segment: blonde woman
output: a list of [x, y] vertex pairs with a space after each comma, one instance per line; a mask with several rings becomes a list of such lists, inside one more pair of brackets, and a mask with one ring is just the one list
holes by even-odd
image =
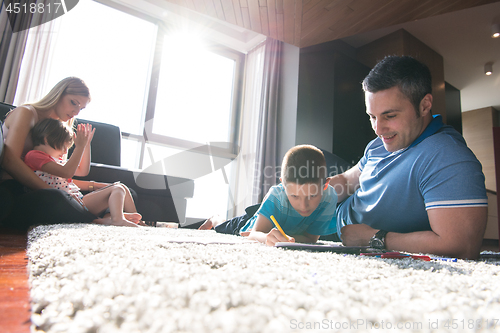
[[[51, 118], [72, 124], [73, 118], [83, 109], [87, 106], [91, 99], [89, 90], [85, 83], [80, 79], [75, 77], [70, 77], [64, 79], [55, 85], [50, 92], [39, 101], [35, 103], [22, 105], [9, 112], [2, 126], [4, 141], [4, 154], [1, 165], [1, 175], [0, 186], [5, 186], [4, 182], [10, 182], [9, 187], [13, 186], [11, 179], [16, 180], [23, 185], [34, 190], [39, 189], [50, 188], [47, 184], [40, 180], [23, 161], [24, 156], [28, 151], [33, 149], [33, 145], [29, 134], [31, 129], [40, 121], [47, 118]], [[75, 175], [84, 175], [88, 174], [90, 163], [90, 149], [86, 149], [86, 152], [82, 158], [81, 168], [77, 171]]]
[[[4, 140], [3, 157], [0, 170], [0, 225], [17, 228], [24, 228], [35, 222], [29, 220], [34, 217], [38, 219], [40, 214], [33, 213], [38, 206], [49, 209], [48, 205], [53, 204], [44, 202], [52, 200], [53, 193], [47, 193], [43, 196], [36, 197], [35, 201], [25, 200], [26, 188], [31, 190], [46, 189], [52, 188], [39, 178], [23, 161], [26, 153], [34, 148], [30, 133], [33, 127], [45, 119], [51, 118], [67, 123], [72, 126], [74, 118], [87, 106], [91, 99], [89, 90], [83, 80], [75, 77], [68, 77], [56, 84], [47, 95], [37, 102], [19, 106], [8, 113], [2, 126]], [[80, 223], [84, 221], [92, 222], [92, 217], [81, 218], [81, 214], [69, 215], [75, 211], [69, 209], [65, 213], [56, 211], [50, 223], [60, 223], [80, 219]], [[90, 140], [86, 145], [78, 167], [74, 175], [79, 176], [86, 176], [90, 169]], [[109, 184], [92, 182], [90, 186], [87, 184], [79, 187], [85, 191], [92, 191], [108, 186]], [[20, 214], [24, 218], [19, 218]]]

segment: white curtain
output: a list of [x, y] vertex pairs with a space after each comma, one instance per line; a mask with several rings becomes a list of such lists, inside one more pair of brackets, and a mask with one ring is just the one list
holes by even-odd
[[243, 103], [240, 126], [239, 154], [235, 162], [235, 172], [233, 173], [231, 191], [234, 196], [234, 203], [229, 211], [228, 218], [242, 214], [246, 207], [260, 202], [270, 186], [275, 185], [276, 163], [276, 153], [277, 109], [280, 54], [282, 42], [269, 38], [249, 52], [246, 58]]
[[[0, 4], [0, 91], [0, 101], [1, 101], [11, 104], [13, 103], [17, 85], [22, 58], [24, 53], [27, 37], [27, 30], [23, 30], [18, 32], [13, 32], [12, 26], [6, 11], [3, 0]], [[19, 30], [24, 26], [29, 26], [29, 22], [31, 18], [27, 15], [18, 15], [14, 24], [14, 30]]]
[[281, 164], [277, 159], [277, 120], [278, 108], [281, 53], [282, 42], [268, 37], [265, 44], [263, 78], [260, 106], [260, 115], [258, 128], [257, 147], [256, 165], [258, 166], [255, 171], [254, 198], [260, 203], [271, 187], [276, 184], [280, 172], [277, 167]]
[[[63, 18], [52, 19], [58, 14], [46, 12], [30, 15], [18, 15], [15, 22], [14, 33], [9, 20], [8, 16], [2, 1], [0, 11], [0, 75], [1, 79], [0, 86], [0, 100], [8, 103], [17, 105], [38, 99], [42, 96], [43, 79], [48, 68], [51, 41], [58, 23]], [[49, 0], [36, 2], [48, 4]], [[43, 24], [40, 22], [48, 22]]]
[[[50, 69], [51, 47], [54, 43], [57, 37], [57, 32], [60, 25], [60, 21], [64, 19], [64, 15], [56, 19], [29, 29], [28, 39], [26, 45], [26, 49], [21, 68], [14, 102], [15, 106], [25, 103], [33, 102], [40, 99], [47, 91], [44, 90], [46, 74]], [[42, 16], [35, 16], [34, 19], [41, 20]]]

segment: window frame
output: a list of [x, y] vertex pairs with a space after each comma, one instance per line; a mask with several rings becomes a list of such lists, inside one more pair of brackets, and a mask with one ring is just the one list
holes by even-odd
[[[207, 149], [200, 145], [200, 143], [154, 133], [152, 130], [153, 122], [151, 121], [154, 117], [156, 100], [160, 75], [164, 36], [174, 29], [174, 24], [153, 17], [140, 11], [109, 0], [92, 0], [102, 4], [136, 17], [149, 21], [156, 25], [156, 42], [153, 51], [149, 74], [150, 78], [148, 86], [145, 89], [145, 105], [141, 111], [142, 129], [142, 135], [135, 134], [121, 131], [122, 138], [138, 141], [140, 145], [139, 153], [137, 157], [139, 160], [137, 165], [139, 169], [143, 169], [146, 151], [146, 144], [148, 143], [180, 149], [198, 151], [201, 153], [207, 153]], [[229, 144], [227, 149], [219, 147], [213, 146], [208, 150], [212, 156], [216, 156], [234, 159], [238, 154], [239, 150], [238, 143], [241, 125], [240, 123], [242, 106], [244, 73], [246, 54], [214, 42], [208, 38], [204, 40], [207, 50], [235, 61], [235, 68], [233, 76], [233, 85], [231, 107], [230, 113], [231, 115], [230, 123]]]

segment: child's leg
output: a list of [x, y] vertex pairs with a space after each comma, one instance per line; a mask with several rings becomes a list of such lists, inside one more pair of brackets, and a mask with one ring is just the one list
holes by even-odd
[[218, 215], [213, 216], [205, 221], [197, 230], [207, 230], [213, 228], [216, 232], [237, 235], [248, 236], [244, 234], [240, 234], [240, 231], [245, 225], [251, 216], [244, 214], [244, 215], [236, 217], [227, 221]]
[[224, 220], [220, 215], [214, 215], [206, 220], [198, 229], [199, 230], [209, 230], [225, 222], [225, 218]]
[[125, 190], [124, 207], [123, 211], [126, 213], [124, 214], [126, 219], [135, 223], [139, 223], [142, 219], [142, 215], [138, 213], [132, 196], [130, 192], [130, 191], [126, 185], [120, 183], [119, 186], [120, 186]]
[[120, 186], [124, 189], [125, 193], [124, 206], [124, 212], [129, 213], [137, 213], [137, 210], [132, 196], [130, 192], [130, 191], [126, 185], [119, 183], [121, 184], [117, 184]]
[[96, 221], [97, 223], [136, 227], [136, 224], [125, 219], [123, 211], [126, 192], [122, 186], [118, 185], [114, 185], [98, 191], [92, 192], [83, 197], [83, 201], [90, 212], [96, 215], [100, 214], [104, 210], [109, 207], [111, 216], [110, 218], [98, 219]]

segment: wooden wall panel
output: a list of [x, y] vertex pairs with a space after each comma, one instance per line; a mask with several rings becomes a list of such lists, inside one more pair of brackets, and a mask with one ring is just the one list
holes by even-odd
[[268, 12], [269, 30], [269, 34], [268, 36], [274, 39], [279, 39], [278, 36], [278, 29], [277, 24], [278, 26], [277, 13], [276, 0], [269, 0], [267, 1], [268, 7], [267, 6]]
[[388, 55], [408, 55], [414, 57], [428, 66], [431, 72], [432, 78], [433, 100], [433, 106], [432, 108], [433, 114], [441, 114], [446, 124], [446, 105], [443, 57], [403, 29], [401, 29], [391, 34], [385, 36], [362, 47], [357, 50], [357, 60], [371, 68], [378, 62]]
[[249, 9], [248, 6], [241, 5], [241, 12], [244, 24], [243, 27], [247, 29], [251, 30], [251, 26]]
[[301, 16], [297, 16], [297, 13], [302, 13], [302, 5], [303, 5], [302, 1], [295, 0], [295, 9], [294, 13], [295, 17], [294, 18], [295, 26], [294, 37], [294, 41], [293, 45], [300, 45], [300, 40], [302, 28], [302, 18]]
[[487, 224], [484, 236], [485, 239], [499, 239], [499, 231], [498, 208], [498, 199], [497, 194], [493, 194], [492, 192], [487, 192], [488, 202], [488, 213]]
[[[493, 137], [494, 147], [495, 163], [496, 187], [500, 189], [500, 127], [493, 127]], [[496, 195], [497, 199], [497, 217], [500, 216], [500, 196]], [[500, 238], [500, 219], [498, 222], [498, 231], [499, 229], [497, 236], [499, 237], [496, 239]], [[489, 214], [493, 214], [490, 212], [491, 208], [489, 206]]]
[[238, 24], [236, 18], [235, 12], [232, 0], [220, 0], [225, 19], [227, 22], [236, 25]]
[[433, 114], [441, 114], [443, 118], [443, 123], [447, 122], [445, 89], [444, 70], [444, 62], [442, 56], [422, 42], [408, 33], [409, 43], [406, 54], [414, 57], [428, 66], [432, 76], [432, 87], [433, 103], [432, 110]]
[[498, 121], [499, 111], [491, 107], [488, 107], [470, 111], [462, 112], [462, 119], [463, 135], [469, 147], [474, 153], [481, 163], [485, 177], [486, 188], [494, 192], [497, 191], [496, 183], [495, 164], [495, 159], [494, 155], [495, 151], [493, 136], [493, 128], [499, 125]]
[[295, 1], [299, 0], [283, 0], [284, 26], [284, 42], [294, 45], [295, 41], [295, 19], [296, 15], [295, 10]]
[[463, 134], [468, 146], [474, 153], [482, 165], [485, 178], [485, 184], [488, 191], [488, 220], [484, 238], [489, 239], [498, 239], [499, 226], [497, 200], [497, 176], [496, 169], [500, 168], [497, 164], [495, 160], [500, 155], [496, 152], [500, 151], [499, 142], [495, 142], [494, 133], [494, 128], [499, 125], [499, 111], [491, 107], [468, 111], [462, 113], [462, 120]]
[[262, 33], [262, 28], [260, 14], [260, 9], [259, 4], [258, 2], [254, 0], [255, 1], [248, 1], [248, 5], [249, 11], [250, 16], [251, 30], [260, 33]]
[[[216, 17], [217, 15], [214, 2], [210, 0], [203, 0], [203, 1], [205, 5], [205, 11], [203, 11], [204, 12], [213, 17]], [[199, 12], [202, 12], [200, 9]]]
[[362, 0], [163, 0], [198, 12], [254, 31], [299, 47], [306, 47], [377, 29], [415, 20], [481, 5], [496, 2], [500, 0]]

